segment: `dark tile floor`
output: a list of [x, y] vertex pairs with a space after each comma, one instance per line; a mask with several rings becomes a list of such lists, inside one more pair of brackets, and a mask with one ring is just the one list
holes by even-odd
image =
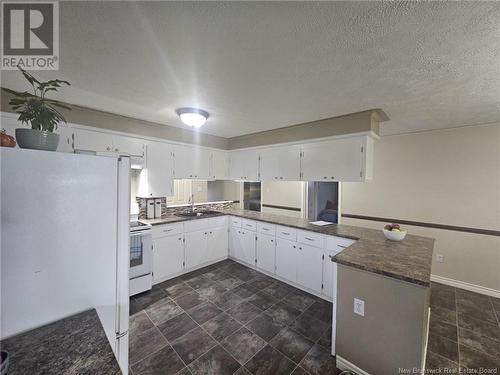
[[335, 358], [330, 355], [332, 304], [232, 261], [227, 260], [155, 286], [151, 291], [131, 298], [130, 339], [130, 366], [132, 375], [155, 374], [235, 374], [239, 375], [250, 374], [268, 375], [293, 374], [322, 374], [335, 375], [339, 373], [335, 366]]
[[[257, 374], [261, 375], [300, 374], [321, 374], [336, 375], [335, 358], [330, 355], [332, 304], [229, 260], [227, 260], [154, 286], [151, 291], [131, 298], [130, 339], [130, 366], [132, 375], [153, 374]], [[431, 316], [427, 363], [428, 368], [441, 369], [441, 373], [452, 373], [459, 368], [500, 368], [500, 300], [434, 283], [431, 288]]]
[[[442, 369], [442, 373], [459, 373], [459, 369], [473, 369], [463, 373], [500, 373], [500, 299], [495, 298], [440, 284], [433, 283], [431, 287], [431, 312], [427, 360], [427, 367], [431, 369]], [[491, 369], [492, 372], [484, 372], [485, 369]], [[483, 372], [479, 372], [482, 367]]]

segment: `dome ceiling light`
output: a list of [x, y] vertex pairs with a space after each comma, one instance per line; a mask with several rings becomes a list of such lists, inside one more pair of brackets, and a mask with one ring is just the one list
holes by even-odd
[[197, 108], [190, 107], [180, 108], [175, 111], [179, 116], [182, 122], [186, 125], [191, 127], [198, 128], [205, 124], [209, 116], [208, 112]]

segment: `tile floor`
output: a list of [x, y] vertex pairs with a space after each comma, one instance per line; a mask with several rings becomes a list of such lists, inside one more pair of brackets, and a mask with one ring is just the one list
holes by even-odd
[[[230, 260], [226, 260], [154, 286], [151, 291], [131, 298], [130, 339], [130, 366], [132, 375], [155, 374], [231, 374], [240, 375], [321, 374], [336, 375], [340, 372], [335, 368], [335, 358], [330, 355], [332, 305], [320, 299]], [[427, 368], [455, 371], [460, 367], [474, 368], [481, 367], [499, 368], [500, 360], [500, 300], [434, 283], [431, 288], [431, 316]]]

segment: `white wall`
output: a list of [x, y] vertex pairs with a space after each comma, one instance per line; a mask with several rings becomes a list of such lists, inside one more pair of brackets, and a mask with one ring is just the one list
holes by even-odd
[[[265, 204], [298, 208], [302, 208], [303, 190], [304, 182], [272, 181], [263, 181], [261, 184], [261, 203]], [[303, 217], [303, 211], [294, 211], [274, 208], [262, 207], [262, 212], [264, 212], [293, 217]]]
[[[416, 221], [495, 230], [500, 231], [500, 123], [488, 125], [386, 137], [376, 142], [374, 156], [374, 175], [372, 181], [365, 183], [342, 183], [342, 213], [394, 218]], [[418, 227], [408, 227], [408, 232], [436, 238], [435, 253], [444, 254], [444, 263], [433, 263], [432, 274], [500, 291], [500, 237]], [[343, 218], [343, 223], [378, 228], [382, 227], [383, 223]]]

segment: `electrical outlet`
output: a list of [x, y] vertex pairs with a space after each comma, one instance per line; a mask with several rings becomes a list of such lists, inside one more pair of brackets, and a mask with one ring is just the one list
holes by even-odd
[[360, 316], [364, 316], [364, 301], [356, 298], [354, 298], [354, 313], [360, 315]]
[[436, 254], [436, 261], [440, 263], [443, 263], [444, 261], [444, 255], [442, 254]]

